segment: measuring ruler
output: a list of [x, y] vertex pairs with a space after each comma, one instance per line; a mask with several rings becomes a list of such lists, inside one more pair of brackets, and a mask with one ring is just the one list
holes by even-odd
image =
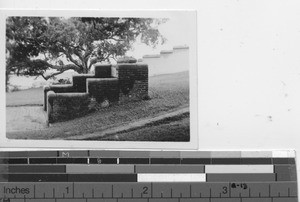
[[295, 154], [289, 151], [273, 152], [239, 152], [163, 151], [98, 151], [94, 150], [68, 151], [63, 150], [59, 151], [28, 151], [10, 152], [4, 151], [0, 152], [0, 202], [97, 202], [127, 202], [131, 201], [140, 202], [275, 202], [297, 202], [297, 183], [295, 159]]

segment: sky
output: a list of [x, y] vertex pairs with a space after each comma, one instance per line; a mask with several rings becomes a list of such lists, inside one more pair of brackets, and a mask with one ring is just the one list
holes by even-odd
[[175, 46], [180, 46], [185, 45], [189, 46], [191, 42], [192, 43], [191, 39], [187, 37], [187, 33], [189, 32], [191, 24], [189, 22], [186, 17], [179, 15], [175, 16], [173, 16], [165, 23], [160, 25], [158, 28], [160, 32], [167, 40], [163, 45], [158, 45], [155, 49], [146, 45], [142, 43], [135, 43], [134, 48], [134, 50], [128, 52], [128, 55], [133, 55], [131, 56], [138, 58], [136, 59], [142, 58], [143, 55], [152, 54], [158, 54], [162, 50], [169, 50], [171, 49]]

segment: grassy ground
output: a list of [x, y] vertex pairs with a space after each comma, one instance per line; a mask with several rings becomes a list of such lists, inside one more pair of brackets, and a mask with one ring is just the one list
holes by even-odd
[[189, 141], [190, 139], [189, 135], [190, 131], [189, 117], [189, 113], [174, 117], [165, 119], [165, 120], [154, 122], [143, 127], [135, 130], [125, 131], [104, 137], [87, 139], [88, 140], [93, 140], [116, 141]]
[[[50, 139], [57, 138], [66, 138], [70, 136], [79, 135], [87, 133], [92, 133], [124, 125], [129, 124], [142, 118], [152, 117], [179, 109], [189, 105], [189, 87], [188, 72], [176, 73], [178, 74], [154, 76], [149, 78], [149, 93], [151, 100], [146, 101], [132, 102], [116, 105], [101, 109], [98, 111], [83, 117], [68, 121], [52, 124], [50, 127], [43, 130], [18, 132], [7, 133], [8, 138]], [[158, 133], [159, 128], [167, 133], [168, 129], [174, 133], [168, 132], [169, 135], [176, 133], [176, 130], [185, 131], [179, 133], [188, 133], [187, 129], [189, 122], [189, 118], [186, 117], [171, 123], [164, 123], [153, 126], [148, 126], [147, 128], [132, 132], [129, 134], [136, 134], [145, 133], [145, 139], [149, 138], [150, 134]], [[127, 136], [125, 132], [124, 134], [118, 134], [118, 139], [126, 140]], [[186, 141], [187, 137], [181, 137], [174, 140]], [[133, 135], [128, 139], [133, 139], [137, 137], [137, 135]], [[107, 140], [112, 138], [106, 137]], [[162, 142], [162, 138], [158, 138]], [[8, 101], [7, 104], [11, 104]]]
[[43, 88], [32, 88], [34, 89], [30, 89], [12, 92], [10, 93], [6, 93], [6, 106], [16, 106], [43, 105]]

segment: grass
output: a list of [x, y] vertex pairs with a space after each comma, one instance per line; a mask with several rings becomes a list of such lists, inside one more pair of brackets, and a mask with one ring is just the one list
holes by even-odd
[[16, 91], [10, 93], [6, 93], [6, 106], [28, 106], [39, 105], [43, 105], [43, 88], [31, 88], [33, 89], [28, 89], [24, 90]]
[[[155, 76], [149, 78], [149, 93], [151, 100], [135, 102], [130, 102], [112, 106], [100, 110], [83, 117], [68, 121], [52, 124], [50, 127], [43, 130], [35, 131], [9, 132], [7, 134], [8, 138], [50, 139], [57, 138], [66, 138], [70, 136], [80, 135], [88, 133], [92, 133], [128, 124], [143, 118], [149, 118], [185, 107], [189, 105], [189, 85], [188, 72], [175, 73], [177, 74]], [[173, 130], [173, 135], [175, 130], [179, 130], [180, 122], [187, 123], [188, 118], [183, 118], [183, 119], [168, 123], [159, 124], [158, 126], [149, 126], [144, 129], [141, 129], [135, 132], [136, 134], [145, 133], [145, 139], [151, 135], [160, 131], [150, 131], [155, 129], [164, 131], [165, 134], [169, 134], [168, 129]], [[188, 133], [187, 128], [185, 125], [181, 130], [186, 132], [180, 132], [182, 133]], [[125, 133], [118, 136], [125, 138]], [[20, 104], [28, 103], [28, 101], [25, 102], [19, 101]], [[43, 96], [39, 95], [40, 100]], [[162, 138], [157, 138], [163, 141]], [[7, 104], [11, 104], [8, 101]]]
[[190, 135], [189, 137], [190, 132], [189, 113], [185, 113], [178, 116], [173, 117], [158, 121], [147, 124], [146, 123], [146, 127], [139, 128], [134, 130], [123, 131], [119, 133], [112, 135], [106, 136], [99, 138], [91, 138], [85, 140], [91, 140], [114, 141], [190, 141]]

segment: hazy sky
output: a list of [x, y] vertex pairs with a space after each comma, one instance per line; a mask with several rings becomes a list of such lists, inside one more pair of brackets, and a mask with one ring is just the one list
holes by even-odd
[[169, 20], [165, 23], [160, 25], [159, 28], [160, 33], [168, 40], [163, 45], [159, 45], [155, 48], [150, 47], [142, 43], [135, 43], [134, 48], [134, 50], [128, 52], [128, 56], [133, 56], [137, 58], [142, 58], [143, 55], [150, 54], [158, 54], [162, 50], [168, 50], [173, 48], [173, 46], [184, 45], [190, 46], [189, 45], [194, 42], [188, 37], [187, 37], [190, 30], [191, 30], [191, 26], [194, 26], [193, 22], [192, 24], [193, 19], [189, 19], [187, 16], [181, 15], [176, 15], [169, 18]]

